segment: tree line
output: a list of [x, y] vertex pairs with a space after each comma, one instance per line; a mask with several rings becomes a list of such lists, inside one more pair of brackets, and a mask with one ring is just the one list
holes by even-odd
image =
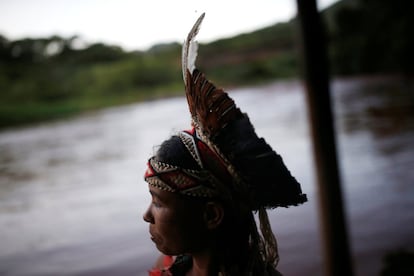
[[[57, 36], [47, 38], [25, 39], [10, 41], [0, 34], [0, 127], [8, 126], [66, 116], [87, 110], [137, 101], [152, 99], [168, 95], [182, 95], [182, 88], [180, 57], [181, 45], [177, 43], [158, 44], [146, 51], [125, 51], [117, 46], [98, 43], [87, 45], [78, 37], [65, 38]], [[413, 9], [413, 2], [408, 0], [341, 0], [322, 12], [327, 34], [332, 75], [346, 75], [388, 73], [400, 73], [410, 76], [413, 71], [414, 57], [413, 59], [414, 39], [412, 34], [413, 18], [410, 13]], [[207, 73], [210, 79], [220, 85], [242, 85], [284, 78], [297, 78], [300, 74], [298, 46], [297, 18], [255, 31], [200, 46], [198, 67]]]

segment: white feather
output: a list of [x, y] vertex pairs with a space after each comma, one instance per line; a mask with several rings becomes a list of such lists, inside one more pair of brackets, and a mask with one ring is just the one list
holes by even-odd
[[186, 84], [186, 73], [187, 69], [192, 74], [195, 68], [195, 64], [197, 56], [198, 46], [198, 44], [195, 38], [199, 31], [200, 27], [205, 15], [205, 13], [203, 13], [197, 20], [188, 35], [187, 38], [184, 42], [182, 52], [182, 70], [184, 83]]
[[193, 40], [190, 43], [188, 53], [187, 69], [191, 72], [192, 74], [195, 68], [195, 63], [197, 58], [198, 50], [198, 45], [197, 41]]

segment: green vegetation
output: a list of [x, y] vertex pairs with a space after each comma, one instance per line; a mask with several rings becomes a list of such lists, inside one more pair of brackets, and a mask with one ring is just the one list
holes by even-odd
[[412, 74], [414, 70], [414, 38], [413, 34], [414, 18], [411, 13], [414, 9], [414, 2], [410, 0], [344, 0], [337, 3], [325, 11], [325, 15], [329, 37], [330, 45], [330, 50], [331, 66], [335, 74], [345, 75], [354, 74], [379, 73], [402, 73], [407, 76]]
[[[180, 77], [179, 64], [172, 58], [168, 58], [168, 53], [162, 56], [150, 53], [143, 53], [139, 52], [127, 53], [116, 47], [99, 44], [95, 44], [81, 50], [77, 50], [72, 47], [73, 39], [66, 40], [59, 37], [55, 37], [48, 39], [29, 39], [18, 41], [8, 42], [5, 38], [1, 38], [0, 88], [1, 92], [0, 105], [0, 127], [29, 123], [62, 117], [93, 109], [159, 97], [162, 95], [161, 91], [176, 91], [180, 89], [178, 82]], [[51, 46], [59, 48], [57, 52], [49, 53]], [[172, 56], [175, 57], [179, 50], [177, 45]]]
[[199, 66], [201, 70], [208, 72], [209, 78], [216, 80], [219, 83], [233, 85], [233, 84], [242, 85], [247, 83], [268, 81], [272, 79], [297, 77], [298, 73], [298, 55], [294, 36], [295, 32], [295, 26], [290, 22], [285, 23], [281, 23], [250, 33], [242, 34], [232, 38], [219, 40], [210, 44], [201, 46], [199, 56]]
[[[157, 45], [144, 52], [127, 52], [118, 47], [98, 43], [79, 49], [78, 37], [66, 38], [56, 37], [10, 41], [0, 35], [0, 128], [10, 126], [64, 117], [88, 110], [175, 95], [183, 95], [180, 58], [181, 46], [177, 43]], [[327, 27], [330, 46], [331, 66], [335, 74], [388, 73], [403, 72], [407, 74], [412, 73], [413, 63], [413, 36], [409, 34], [413, 19], [408, 13], [412, 10], [413, 2], [406, 0], [395, 0], [390, 3], [386, 0], [343, 0], [323, 12]], [[274, 25], [260, 30], [217, 41], [200, 46], [198, 66], [214, 83], [224, 86], [242, 85], [263, 82], [280, 78], [293, 78], [299, 75], [299, 64], [297, 46], [296, 18], [291, 21]]]
[[[183, 84], [181, 70], [181, 45], [177, 43], [157, 45], [145, 52], [126, 52], [118, 47], [101, 44], [95, 44], [83, 49], [76, 49], [76, 37], [67, 39], [55, 36], [47, 39], [27, 39], [16, 41], [10, 41], [0, 36], [0, 88], [1, 92], [0, 105], [0, 127], [16, 125], [62, 117], [93, 109], [174, 95], [183, 95]], [[279, 77], [291, 77], [296, 75], [296, 54], [292, 51], [294, 47], [289, 24], [281, 24], [250, 34], [244, 34], [234, 38], [222, 40], [206, 45], [201, 46], [199, 65], [200, 69], [207, 71], [210, 79], [223, 85], [237, 85], [254, 82], [260, 82]]]

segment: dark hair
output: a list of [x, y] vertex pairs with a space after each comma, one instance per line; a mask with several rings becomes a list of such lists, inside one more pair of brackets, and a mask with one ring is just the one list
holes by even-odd
[[158, 161], [183, 168], [190, 169], [201, 169], [200, 167], [190, 154], [185, 146], [182, 142], [180, 137], [173, 135], [169, 139], [164, 141], [156, 152], [155, 157]]

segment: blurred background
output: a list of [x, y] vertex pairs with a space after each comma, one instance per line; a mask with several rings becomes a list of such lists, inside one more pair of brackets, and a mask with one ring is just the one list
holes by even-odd
[[[146, 275], [158, 254], [149, 238], [148, 227], [141, 218], [150, 201], [143, 175], [146, 162], [159, 144], [177, 131], [190, 127], [190, 117], [184, 96], [181, 69], [181, 43], [197, 17], [206, 11], [206, 17], [200, 32], [198, 67], [217, 85], [225, 88], [243, 111], [247, 112], [257, 131], [279, 153], [308, 196], [309, 202], [299, 207], [271, 211], [270, 219], [280, 247], [280, 271], [286, 275], [322, 275], [323, 265], [316, 186], [305, 95], [302, 79], [301, 41], [296, 12], [296, 2], [292, 0], [276, 1], [150, 1], [144, 5], [138, 1], [0, 0], [0, 275]], [[355, 275], [413, 275], [414, 241], [414, 124], [413, 49], [413, 2], [408, 0], [327, 0], [318, 2], [327, 36], [333, 106], [346, 217]]]

